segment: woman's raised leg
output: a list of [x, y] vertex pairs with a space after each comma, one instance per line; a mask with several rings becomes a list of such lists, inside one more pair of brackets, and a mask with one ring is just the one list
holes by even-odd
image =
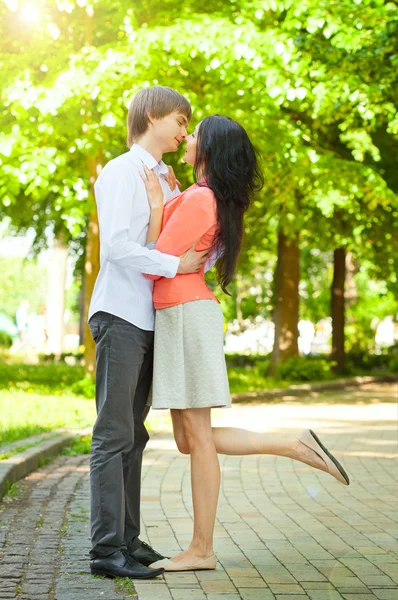
[[[214, 444], [218, 454], [233, 455], [267, 454], [278, 456], [284, 456], [296, 460], [323, 471], [327, 471], [327, 467], [322, 459], [315, 451], [310, 449], [297, 438], [287, 438], [266, 433], [252, 431], [231, 427], [213, 427], [212, 432]], [[188, 442], [186, 438], [182, 419], [185, 411], [173, 409], [171, 412], [173, 425], [174, 435], [179, 451], [185, 454], [190, 454]]]

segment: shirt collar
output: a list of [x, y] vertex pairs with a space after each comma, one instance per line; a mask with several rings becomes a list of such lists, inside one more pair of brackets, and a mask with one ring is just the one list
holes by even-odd
[[162, 160], [158, 163], [152, 155], [138, 144], [133, 144], [130, 151], [140, 159], [145, 164], [148, 169], [153, 169], [158, 175], [162, 174], [163, 175], [168, 175], [168, 169], [166, 165]]

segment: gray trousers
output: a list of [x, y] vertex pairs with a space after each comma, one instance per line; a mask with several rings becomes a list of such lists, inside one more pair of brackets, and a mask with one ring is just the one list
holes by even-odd
[[144, 424], [149, 408], [146, 404], [152, 379], [154, 332], [143, 330], [116, 316], [103, 312], [97, 312], [90, 319], [89, 326], [96, 345], [96, 398], [97, 418], [94, 425], [90, 461], [91, 501], [91, 532], [92, 544], [91, 557], [108, 555], [132, 543], [132, 550], [139, 546], [141, 473], [143, 451], [149, 438]]

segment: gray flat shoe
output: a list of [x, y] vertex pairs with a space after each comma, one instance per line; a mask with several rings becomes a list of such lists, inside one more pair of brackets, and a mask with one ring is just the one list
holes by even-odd
[[350, 481], [348, 476], [344, 469], [337, 459], [332, 455], [322, 443], [316, 434], [311, 430], [305, 430], [300, 437], [299, 440], [308, 447], [315, 451], [324, 462], [327, 468], [328, 473], [338, 480], [341, 483], [345, 485], [349, 485]]
[[169, 559], [165, 559], [157, 561], [148, 566], [151, 568], [158, 569], [164, 569], [164, 571], [183, 571], [206, 570], [214, 570], [216, 567], [216, 559], [215, 555], [214, 555], [203, 561], [190, 565], [182, 565]]

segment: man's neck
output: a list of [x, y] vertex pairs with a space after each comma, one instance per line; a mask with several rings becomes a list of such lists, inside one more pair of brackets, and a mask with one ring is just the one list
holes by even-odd
[[156, 161], [156, 162], [160, 162], [162, 158], [162, 152], [159, 148], [158, 141], [150, 138], [152, 137], [145, 135], [136, 141], [137, 144], [151, 154]]

